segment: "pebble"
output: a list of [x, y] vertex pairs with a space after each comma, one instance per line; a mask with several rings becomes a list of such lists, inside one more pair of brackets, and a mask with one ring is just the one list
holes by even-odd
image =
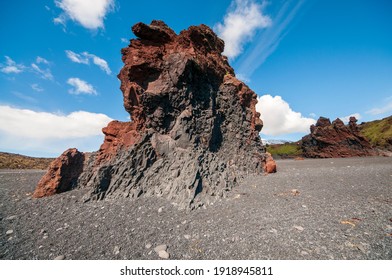
[[309, 255], [309, 253], [305, 251], [301, 251], [301, 253], [299, 253], [303, 256]]
[[114, 255], [118, 255], [120, 253], [120, 249], [122, 249], [118, 246], [115, 246], [113, 252]]
[[299, 231], [303, 231], [305, 229], [301, 226], [295, 226], [293, 227]]
[[158, 209], [158, 213], [161, 213], [163, 211], [163, 207], [161, 207]]
[[13, 220], [17, 218], [17, 216], [15, 215], [13, 215], [8, 217], [7, 216], [6, 220]]
[[137, 221], [141, 221], [141, 220], [140, 216], [138, 219], [137, 217]]
[[13, 230], [8, 230], [6, 233], [6, 235], [11, 235], [13, 232]]
[[272, 228], [272, 229], [268, 231], [275, 234], [277, 234], [278, 231], [276, 229]]
[[166, 244], [162, 244], [157, 246], [154, 248], [154, 250], [157, 254], [158, 253], [161, 251], [166, 251], [167, 247], [167, 246]]
[[184, 238], [188, 240], [189, 238], [190, 240], [191, 236], [187, 234], [183, 236], [185, 237]]
[[152, 244], [151, 243], [147, 243], [145, 246], [146, 249], [150, 249], [152, 246]]
[[170, 257], [169, 253], [164, 250], [162, 250], [158, 252], [158, 256], [163, 259], [168, 259]]
[[65, 258], [65, 256], [64, 255], [60, 255], [56, 257], [55, 256], [54, 260], [64, 260]]

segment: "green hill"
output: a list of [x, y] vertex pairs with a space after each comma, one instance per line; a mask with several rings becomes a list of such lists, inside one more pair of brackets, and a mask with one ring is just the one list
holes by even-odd
[[53, 158], [37, 158], [25, 156], [17, 154], [8, 153], [2, 152], [0, 152], [0, 169], [47, 169], [49, 165], [53, 160]]
[[361, 123], [359, 126], [361, 132], [370, 142], [373, 146], [379, 148], [383, 149], [392, 150], [392, 116], [380, 120], [372, 121], [371, 122]]

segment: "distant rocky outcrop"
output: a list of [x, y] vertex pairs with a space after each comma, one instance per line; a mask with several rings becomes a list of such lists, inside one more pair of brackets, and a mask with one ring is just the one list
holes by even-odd
[[[194, 208], [223, 196], [239, 182], [245, 175], [276, 171], [276, 165], [271, 156], [267, 154], [259, 136], [263, 125], [255, 108], [257, 101], [256, 94], [236, 77], [225, 56], [222, 55], [225, 43], [206, 25], [192, 26], [178, 35], [162, 21], [154, 21], [149, 25], [140, 22], [131, 28], [138, 38], [131, 40], [130, 45], [122, 50], [122, 58], [124, 65], [118, 76], [123, 94], [125, 110], [130, 114], [132, 122], [113, 121], [102, 131], [105, 135], [104, 142], [98, 152], [92, 154], [84, 163], [84, 168], [77, 180], [77, 186], [87, 189], [85, 200], [121, 197], [135, 198], [142, 195], [149, 196], [163, 196], [169, 198], [181, 208]], [[55, 176], [50, 175], [55, 169], [80, 170], [80, 163], [76, 166], [62, 164], [64, 153], [46, 176], [47, 180], [42, 185], [60, 186]], [[73, 179], [66, 185], [74, 188]]]
[[320, 117], [315, 125], [311, 125], [310, 130], [310, 134], [303, 137], [301, 141], [301, 145], [303, 156], [310, 158], [335, 158], [344, 157], [367, 156], [373, 156], [378, 154], [372, 147], [368, 140], [361, 134], [356, 123], [357, 123], [356, 117], [350, 117], [348, 125], [345, 125], [339, 118], [331, 123], [328, 118]]

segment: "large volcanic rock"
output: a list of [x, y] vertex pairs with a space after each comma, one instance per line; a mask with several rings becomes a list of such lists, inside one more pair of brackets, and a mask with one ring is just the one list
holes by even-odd
[[138, 38], [130, 41], [130, 45], [122, 50], [122, 59], [125, 64], [118, 76], [120, 80], [124, 99], [124, 106], [131, 116], [132, 122], [112, 121], [103, 131], [105, 139], [99, 151], [90, 156], [78, 181], [78, 187], [86, 187], [89, 191], [85, 199], [101, 199], [105, 197], [113, 197], [164, 196], [174, 201], [181, 208], [196, 207], [222, 196], [233, 187], [246, 175], [276, 171], [276, 164], [266, 152], [258, 134], [263, 126], [255, 107], [257, 101], [256, 94], [236, 78], [233, 70], [222, 53], [224, 48], [224, 42], [216, 36], [210, 28], [204, 25], [192, 26], [178, 35], [161, 21], [154, 21], [149, 25], [138, 23], [131, 29]]
[[76, 187], [78, 179], [83, 170], [83, 166], [85, 159], [85, 155], [74, 148], [67, 150], [50, 164], [48, 171], [40, 180], [34, 193], [33, 192], [33, 197], [38, 198], [52, 195], [70, 190]]
[[302, 138], [302, 149], [304, 157], [313, 158], [334, 158], [345, 157], [368, 156], [373, 156], [377, 154], [366, 138], [361, 135], [356, 123], [357, 121], [355, 117], [350, 117], [348, 125], [345, 125], [339, 118], [331, 123], [328, 118], [320, 117], [315, 125], [311, 125], [310, 129], [311, 133]]

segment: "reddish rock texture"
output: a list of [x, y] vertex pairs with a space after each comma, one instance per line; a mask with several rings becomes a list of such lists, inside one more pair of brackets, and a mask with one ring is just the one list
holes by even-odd
[[333, 158], [346, 157], [369, 156], [373, 156], [377, 154], [370, 144], [360, 133], [356, 123], [357, 121], [355, 117], [350, 117], [349, 125], [345, 125], [339, 118], [331, 123], [328, 118], [320, 117], [315, 125], [310, 126], [310, 134], [302, 138], [302, 148], [304, 156], [310, 158]]
[[105, 139], [99, 151], [92, 156], [85, 164], [86, 168], [78, 179], [78, 186], [84, 186], [91, 191], [86, 195], [86, 200], [110, 197], [166, 196], [181, 208], [197, 207], [224, 195], [246, 175], [276, 171], [276, 166], [271, 156], [266, 154], [259, 135], [263, 125], [255, 108], [257, 101], [257, 95], [243, 83], [236, 78], [233, 70], [228, 63], [227, 58], [223, 56], [224, 42], [216, 36], [210, 28], [204, 25], [194, 26], [177, 34], [161, 21], [154, 21], [149, 25], [140, 22], [131, 28], [138, 38], [131, 40], [130, 45], [122, 50], [122, 58], [124, 65], [118, 76], [121, 82], [125, 109], [131, 116], [132, 122], [123, 122], [113, 121], [104, 129]]
[[95, 165], [99, 166], [113, 157], [122, 149], [127, 149], [133, 145], [139, 140], [140, 136], [139, 132], [136, 129], [136, 124], [133, 122], [127, 122], [113, 121], [108, 124], [109, 125], [101, 130], [105, 134], [104, 142], [97, 153]]
[[273, 173], [277, 172], [277, 167], [276, 163], [273, 159], [273, 158], [271, 154], [267, 152], [266, 163], [264, 167], [266, 173]]
[[70, 190], [76, 186], [79, 175], [83, 172], [83, 165], [85, 157], [83, 153], [79, 152], [76, 148], [65, 150], [65, 152], [60, 156], [51, 163], [47, 172], [41, 179], [38, 184], [34, 193], [33, 192], [33, 197], [38, 198], [52, 195]]

